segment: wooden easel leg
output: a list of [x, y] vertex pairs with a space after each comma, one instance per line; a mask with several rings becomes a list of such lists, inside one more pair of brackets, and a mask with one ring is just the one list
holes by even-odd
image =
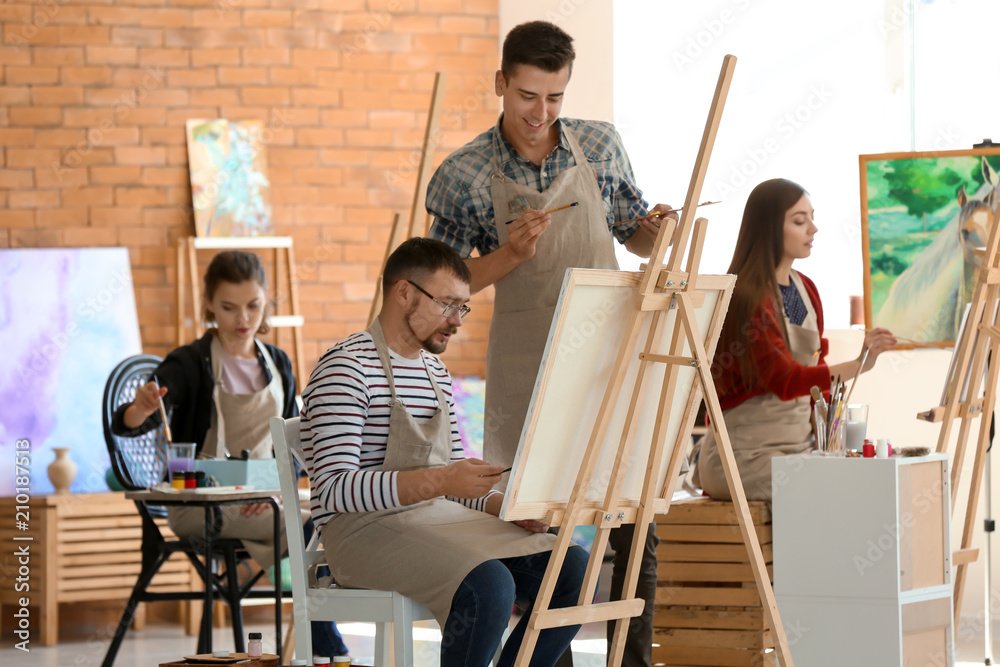
[[[770, 628], [778, 659], [783, 667], [793, 667], [790, 649], [782, 622], [779, 615], [770, 579], [750, 513], [745, 494], [711, 373], [709, 364], [703, 363], [696, 368], [701, 382], [706, 405], [718, 447], [729, 489], [731, 493], [743, 541], [747, 548], [751, 566], [766, 618]], [[688, 323], [689, 341], [696, 359], [707, 359], [707, 354], [698, 332], [698, 327], [687, 295], [679, 295], [678, 307], [683, 317]]]
[[184, 345], [184, 331], [185, 292], [184, 285], [185, 257], [187, 238], [182, 236], [177, 239], [176, 262], [176, 342], [177, 347]]

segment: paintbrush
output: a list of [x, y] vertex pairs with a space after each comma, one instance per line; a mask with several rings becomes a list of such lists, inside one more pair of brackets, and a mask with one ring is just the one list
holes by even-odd
[[[679, 207], [662, 211], [649, 211], [646, 215], [614, 223], [610, 226], [614, 226], [634, 222], [652, 217], [661, 217], [669, 213], [683, 211], [683, 207]], [[695, 206], [698, 207], [721, 203], [721, 200], [717, 201], [706, 201]]]
[[[550, 214], [554, 212], [560, 211], [568, 208], [578, 206], [580, 202], [572, 202], [572, 203], [564, 205], [550, 209], [544, 211], [545, 214]], [[504, 223], [508, 225], [516, 221], [516, 219], [510, 220]]]
[[153, 380], [155, 387], [156, 385], [159, 408], [164, 427], [164, 432], [168, 445], [172, 443], [172, 435], [167, 415], [160, 391], [157, 379], [154, 376]]

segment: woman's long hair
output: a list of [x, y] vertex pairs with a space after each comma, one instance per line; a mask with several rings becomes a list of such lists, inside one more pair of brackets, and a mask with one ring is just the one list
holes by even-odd
[[800, 185], [785, 179], [772, 179], [759, 184], [751, 193], [746, 204], [734, 254], [728, 272], [738, 277], [720, 338], [716, 364], [738, 363], [744, 386], [753, 387], [760, 375], [754, 355], [749, 353], [753, 343], [766, 333], [752, 325], [753, 314], [770, 299], [775, 306], [786, 344], [788, 339], [781, 314], [776, 272], [784, 252], [784, 221], [786, 212], [807, 192]]

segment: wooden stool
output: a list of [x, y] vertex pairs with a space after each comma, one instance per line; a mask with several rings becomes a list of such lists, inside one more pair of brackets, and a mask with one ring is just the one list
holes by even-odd
[[[658, 584], [654, 621], [653, 662], [669, 665], [728, 667], [774, 667], [775, 661], [773, 647], [746, 548], [743, 543], [733, 504], [701, 497], [673, 503], [666, 515], [656, 516], [657, 532], [661, 542], [658, 548]], [[771, 511], [767, 501], [749, 501], [749, 508], [769, 574], [773, 581]]]

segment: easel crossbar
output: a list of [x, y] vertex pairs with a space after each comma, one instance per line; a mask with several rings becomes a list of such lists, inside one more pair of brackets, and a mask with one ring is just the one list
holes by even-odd
[[611, 602], [590, 604], [573, 607], [558, 608], [535, 612], [532, 617], [531, 628], [540, 630], [571, 625], [605, 621], [639, 616], [643, 612], [644, 602], [641, 598]]
[[698, 361], [692, 357], [644, 353], [640, 353], [638, 358], [642, 361], [698, 367]]

